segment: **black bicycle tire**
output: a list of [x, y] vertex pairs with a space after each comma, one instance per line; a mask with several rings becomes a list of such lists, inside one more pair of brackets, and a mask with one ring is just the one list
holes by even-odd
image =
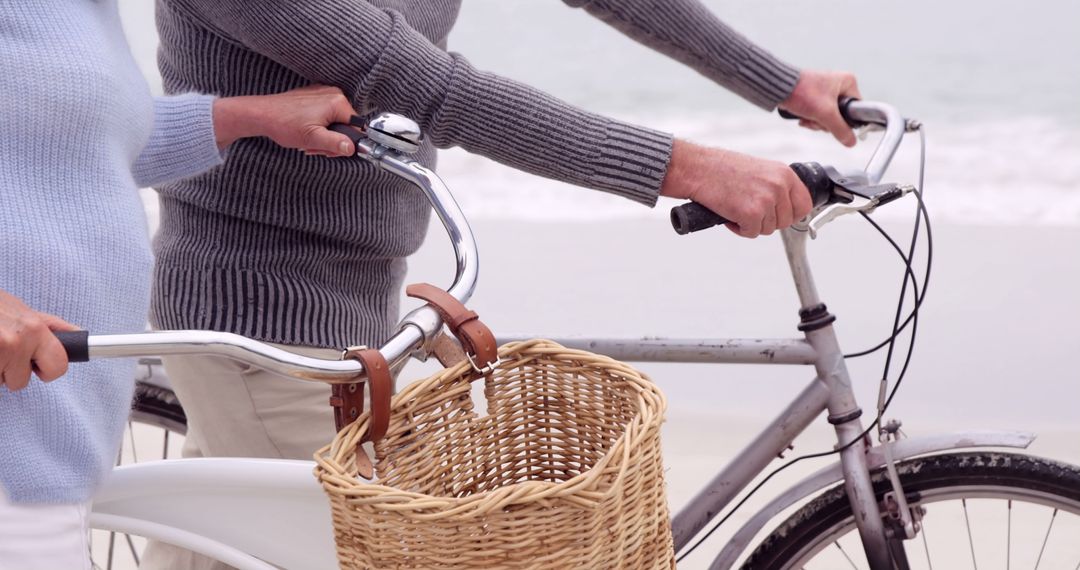
[[[938, 454], [912, 459], [897, 464], [905, 494], [911, 501], [920, 492], [951, 487], [969, 487], [981, 484], [986, 486], [1024, 489], [1038, 491], [1080, 503], [1080, 468], [1048, 459], [1013, 453], [985, 452]], [[851, 508], [842, 485], [837, 485], [821, 494], [792, 515], [763, 540], [742, 566], [743, 570], [778, 570], [786, 568], [791, 558], [836, 526], [851, 517]], [[891, 486], [884, 470], [877, 470], [871, 475], [879, 505]]]
[[142, 381], [136, 381], [130, 416], [132, 421], [155, 426], [183, 435], [187, 433], [187, 426], [186, 415], [177, 397], [171, 389]]

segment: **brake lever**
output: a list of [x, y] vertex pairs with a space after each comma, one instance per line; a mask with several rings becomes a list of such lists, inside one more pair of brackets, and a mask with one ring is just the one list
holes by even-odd
[[832, 196], [828, 202], [812, 210], [808, 215], [792, 226], [795, 230], [809, 232], [812, 239], [816, 239], [818, 231], [825, 225], [843, 215], [860, 212], [870, 214], [879, 206], [893, 201], [913, 191], [915, 187], [910, 185], [886, 184], [871, 185], [864, 174], [843, 175], [831, 167], [826, 167], [825, 171], [834, 185]]

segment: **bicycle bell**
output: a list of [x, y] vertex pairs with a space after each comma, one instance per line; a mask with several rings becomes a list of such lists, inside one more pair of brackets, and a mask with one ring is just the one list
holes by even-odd
[[421, 138], [421, 132], [417, 123], [406, 117], [391, 113], [381, 113], [369, 122], [366, 131], [367, 136], [374, 142], [407, 154], [418, 152]]

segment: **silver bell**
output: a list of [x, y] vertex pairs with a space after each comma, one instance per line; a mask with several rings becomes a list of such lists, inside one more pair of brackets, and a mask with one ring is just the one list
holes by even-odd
[[421, 130], [416, 122], [404, 116], [391, 113], [381, 113], [369, 122], [366, 133], [371, 140], [377, 143], [407, 154], [412, 154], [419, 150], [421, 138]]

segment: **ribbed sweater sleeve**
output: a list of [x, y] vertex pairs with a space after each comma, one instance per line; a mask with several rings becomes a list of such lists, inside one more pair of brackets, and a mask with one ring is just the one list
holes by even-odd
[[569, 6], [580, 7], [635, 40], [683, 63], [761, 108], [770, 111], [790, 95], [799, 77], [799, 71], [757, 46], [722, 22], [698, 0], [564, 0]]
[[153, 129], [149, 139], [131, 167], [136, 186], [145, 187], [172, 181], [205, 171], [223, 162], [223, 157], [217, 146], [213, 123], [213, 96], [186, 94], [182, 95], [155, 98]]
[[415, 119], [438, 147], [458, 146], [527, 172], [617, 194], [648, 205], [655, 204], [671, 152], [672, 136], [587, 112], [521, 83], [473, 68], [462, 56], [445, 52], [411, 27], [397, 11], [379, 9], [364, 0], [262, 0], [256, 10], [248, 0], [176, 0], [177, 7], [188, 6], [192, 18], [313, 81], [338, 86], [350, 95], [356, 106], [400, 113]]

